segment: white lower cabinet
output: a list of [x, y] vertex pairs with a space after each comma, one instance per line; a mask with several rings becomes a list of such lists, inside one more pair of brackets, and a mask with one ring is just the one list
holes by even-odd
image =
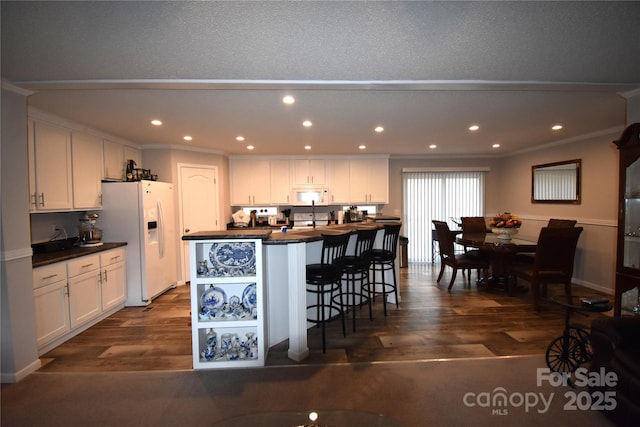
[[125, 302], [126, 298], [126, 283], [125, 254], [124, 248], [107, 252], [100, 256], [100, 262], [102, 274], [101, 286], [102, 304], [102, 312]]
[[[99, 263], [99, 256], [92, 257], [84, 257], [77, 261], [69, 262], [68, 267], [69, 300], [71, 321], [71, 327], [75, 328], [92, 319], [101, 313], [101, 298], [100, 283], [101, 275]], [[85, 271], [85, 272], [75, 275], [76, 271]]]
[[70, 331], [69, 304], [66, 277], [64, 279], [49, 285], [34, 290], [34, 295], [36, 318], [37, 345], [39, 348], [52, 341], [64, 335]]
[[231, 240], [206, 240], [190, 241], [192, 339], [193, 365], [194, 369], [207, 369], [258, 366], [263, 366], [266, 358], [265, 316], [264, 312], [262, 242], [260, 239], [235, 239]]
[[126, 281], [125, 248], [117, 248], [98, 254], [90, 255], [33, 269], [33, 279], [37, 340], [38, 351], [42, 354], [74, 336], [123, 307], [126, 299]]

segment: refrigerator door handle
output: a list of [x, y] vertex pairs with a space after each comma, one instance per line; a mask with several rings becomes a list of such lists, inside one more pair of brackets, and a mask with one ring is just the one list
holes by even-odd
[[159, 224], [158, 231], [158, 245], [159, 255], [162, 259], [164, 255], [164, 215], [162, 205], [162, 203], [159, 199], [157, 202], [158, 220]]

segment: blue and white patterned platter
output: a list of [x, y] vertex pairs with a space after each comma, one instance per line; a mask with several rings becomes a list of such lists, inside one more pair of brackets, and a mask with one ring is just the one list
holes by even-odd
[[234, 276], [249, 276], [257, 274], [256, 273], [255, 244], [250, 242], [227, 242], [223, 243], [213, 243], [209, 252], [209, 256], [212, 266], [209, 270], [209, 276], [223, 277]]
[[200, 299], [200, 304], [202, 312], [208, 314], [213, 314], [222, 309], [227, 301], [227, 297], [225, 291], [221, 288], [215, 286], [211, 286], [204, 291]]
[[242, 297], [242, 303], [245, 309], [251, 312], [253, 308], [257, 306], [257, 293], [256, 284], [250, 284], [244, 289]]

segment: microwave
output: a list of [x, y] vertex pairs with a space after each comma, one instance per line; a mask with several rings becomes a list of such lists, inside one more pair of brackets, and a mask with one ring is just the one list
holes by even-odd
[[291, 195], [290, 200], [291, 204], [295, 206], [311, 206], [313, 201], [315, 205], [328, 205], [330, 200], [329, 195], [329, 190], [325, 188], [294, 188]]

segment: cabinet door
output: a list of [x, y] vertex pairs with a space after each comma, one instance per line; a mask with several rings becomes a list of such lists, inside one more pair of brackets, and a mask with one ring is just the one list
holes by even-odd
[[331, 176], [331, 180], [330, 184], [331, 188], [331, 203], [342, 204], [351, 204], [350, 193], [350, 160], [331, 160], [330, 164]]
[[124, 162], [127, 162], [129, 160], [134, 160], [134, 163], [135, 161], [137, 167], [142, 167], [141, 155], [139, 150], [133, 147], [125, 145], [123, 148], [124, 154]]
[[126, 279], [125, 262], [119, 262], [102, 268], [102, 312], [124, 303], [126, 299]]
[[103, 141], [103, 154], [104, 160], [103, 179], [108, 180], [113, 180], [122, 181], [124, 178], [125, 161], [124, 163], [124, 152], [122, 144], [105, 139]]
[[322, 185], [326, 184], [326, 163], [324, 159], [299, 159], [293, 161], [294, 173], [294, 185]]
[[126, 299], [126, 268], [125, 259], [126, 255], [124, 247], [118, 249], [107, 251], [100, 254], [100, 264], [102, 272], [101, 286], [102, 298], [102, 312], [124, 303]]
[[71, 322], [71, 328], [74, 328], [98, 316], [102, 312], [100, 281], [102, 272], [98, 269], [80, 275], [69, 279], [69, 299]]
[[364, 203], [368, 202], [370, 197], [369, 190], [369, 166], [367, 162], [360, 160], [350, 160], [350, 197], [352, 203]]
[[76, 209], [97, 209], [101, 208], [101, 184], [102, 152], [102, 142], [100, 138], [86, 134], [74, 132], [72, 136], [73, 193], [73, 207]]
[[388, 203], [389, 196], [388, 187], [389, 178], [388, 177], [388, 159], [368, 159], [367, 161], [369, 173], [368, 182], [369, 192], [369, 202], [373, 203], [384, 204]]
[[270, 171], [270, 162], [267, 160], [254, 161], [252, 175], [253, 203], [258, 205], [265, 204], [269, 204], [271, 200]]
[[268, 160], [234, 160], [230, 165], [230, 186], [231, 204], [235, 206], [262, 204], [269, 204], [271, 199], [270, 170], [270, 164]]
[[34, 290], [35, 313], [36, 321], [37, 345], [39, 348], [70, 331], [69, 304], [66, 280], [62, 280], [54, 283]]
[[252, 179], [252, 161], [244, 160], [234, 160], [230, 165], [230, 199], [232, 205], [237, 206], [252, 204], [253, 190]]
[[388, 159], [352, 159], [350, 163], [350, 180], [351, 198], [353, 203], [388, 203]]
[[271, 204], [288, 204], [291, 190], [290, 177], [290, 160], [272, 160], [270, 163], [270, 176], [271, 182], [270, 182]]
[[72, 172], [71, 149], [71, 134], [69, 130], [42, 122], [34, 122], [33, 137], [33, 151], [30, 155], [33, 159], [35, 191], [31, 196], [32, 203], [35, 202], [35, 211], [45, 211], [66, 210], [72, 208]]

